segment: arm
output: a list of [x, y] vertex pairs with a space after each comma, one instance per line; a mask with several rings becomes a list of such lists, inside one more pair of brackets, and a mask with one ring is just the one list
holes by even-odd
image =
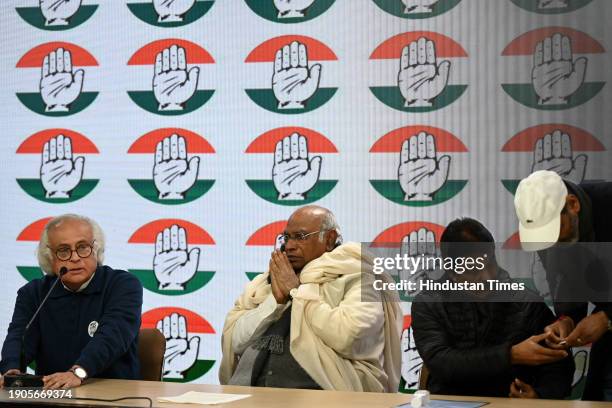
[[264, 302], [260, 304], [257, 308], [248, 311], [236, 321], [232, 335], [232, 347], [235, 355], [241, 355], [244, 351], [252, 339], [260, 337], [271, 324], [280, 318], [280, 317], [290, 303], [284, 304], [277, 304], [273, 294], [269, 294]]
[[[572, 354], [569, 352], [567, 357], [559, 361], [534, 367], [534, 383], [531, 384], [540, 398], [557, 399], [562, 399], [570, 394], [575, 367]], [[556, 320], [549, 308], [542, 303], [535, 303], [530, 306], [530, 312], [526, 315], [530, 317], [529, 321], [533, 322], [531, 329], [531, 334], [540, 334], [546, 326]]]
[[92, 377], [102, 372], [119, 357], [126, 352], [137, 335], [140, 329], [143, 292], [142, 285], [134, 276], [127, 274], [122, 275], [109, 292], [110, 296], [106, 302], [106, 307], [100, 321], [100, 326], [94, 337], [90, 340], [81, 353], [75, 364], [84, 368], [87, 372], [88, 376]]
[[[18, 290], [15, 306], [11, 322], [9, 325], [7, 335], [2, 348], [2, 358], [0, 362], [0, 373], [4, 374], [7, 371], [11, 369], [19, 369], [20, 361], [21, 339], [23, 335], [25, 327], [33, 315], [37, 307], [35, 299], [35, 291], [31, 283]], [[34, 359], [35, 351], [37, 347], [39, 336], [38, 329], [38, 325], [33, 324], [29, 329], [25, 346], [26, 360], [27, 365]]]
[[499, 345], [489, 346], [481, 346], [470, 349], [456, 349], [448, 338], [444, 323], [445, 319], [441, 318], [434, 310], [438, 305], [434, 303], [416, 302], [412, 306], [412, 323], [414, 339], [420, 355], [432, 374], [442, 382], [465, 383], [472, 383], [476, 380], [486, 380], [502, 374], [509, 373], [511, 369], [510, 356], [511, 343], [507, 342]]

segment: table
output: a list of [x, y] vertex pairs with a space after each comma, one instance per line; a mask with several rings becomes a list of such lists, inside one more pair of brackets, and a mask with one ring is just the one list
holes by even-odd
[[[223, 405], [229, 408], [250, 408], [254, 407], [275, 408], [325, 408], [348, 407], [352, 408], [393, 407], [410, 401], [410, 395], [406, 394], [359, 393], [349, 392], [248, 387], [174, 383], [122, 380], [92, 379], [86, 384], [73, 390], [73, 397], [114, 399], [124, 396], [145, 396], [153, 399], [153, 407], [168, 408], [189, 408], [206, 407], [202, 405], [161, 403], [156, 401], [157, 396], [175, 396], [190, 391], [241, 394], [252, 394], [250, 398]], [[485, 408], [610, 408], [612, 404], [600, 402], [535, 400], [524, 400], [499, 398], [434, 396], [433, 399], [449, 399], [463, 401], [485, 401], [490, 403]], [[0, 390], [0, 407], [16, 408], [30, 406], [63, 406], [68, 407], [91, 406], [140, 407], [148, 406], [145, 401], [129, 401], [110, 403], [70, 400], [21, 400], [9, 399], [8, 390]]]

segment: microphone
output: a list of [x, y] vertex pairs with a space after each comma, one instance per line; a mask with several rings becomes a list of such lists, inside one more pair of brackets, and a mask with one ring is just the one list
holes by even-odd
[[26, 373], [27, 366], [25, 352], [25, 340], [27, 332], [39, 313], [57, 284], [68, 271], [68, 269], [64, 266], [60, 268], [60, 270], [56, 279], [37, 309], [25, 327], [21, 338], [20, 357], [20, 374], [12, 375], [6, 375], [4, 381], [4, 386], [8, 388], [35, 387], [42, 387], [43, 385], [42, 376], [30, 375]]

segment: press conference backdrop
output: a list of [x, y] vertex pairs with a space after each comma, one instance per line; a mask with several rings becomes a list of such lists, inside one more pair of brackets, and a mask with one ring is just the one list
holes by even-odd
[[[0, 221], [2, 278], [0, 284], [0, 337], [4, 339], [18, 287], [42, 275], [35, 258], [35, 246], [49, 217], [69, 212], [84, 214], [100, 222], [107, 236], [106, 264], [133, 272], [144, 283], [143, 327], [158, 327], [166, 335], [169, 349], [164, 368], [165, 381], [216, 383], [224, 317], [250, 278], [265, 270], [272, 249], [290, 214], [299, 206], [312, 202], [334, 210], [346, 241], [399, 241], [413, 233], [438, 240], [444, 225], [458, 216], [475, 216], [491, 229], [497, 241], [516, 247], [516, 225], [512, 201], [518, 181], [535, 169], [553, 169], [575, 181], [610, 179], [612, 136], [610, 127], [612, 34], [607, 16], [612, 15], [612, 2], [604, 0], [153, 0], [7, 0], [0, 5], [1, 63]], [[410, 297], [406, 295], [401, 392], [415, 387], [421, 364], [410, 330]], [[576, 381], [579, 394], [588, 349], [578, 350]]]

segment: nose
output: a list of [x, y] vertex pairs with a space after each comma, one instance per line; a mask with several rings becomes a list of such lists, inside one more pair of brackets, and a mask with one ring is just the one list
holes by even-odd
[[80, 258], [75, 250], [71, 252], [71, 256], [69, 260], [72, 262], [76, 262], [80, 261], [81, 258]]

